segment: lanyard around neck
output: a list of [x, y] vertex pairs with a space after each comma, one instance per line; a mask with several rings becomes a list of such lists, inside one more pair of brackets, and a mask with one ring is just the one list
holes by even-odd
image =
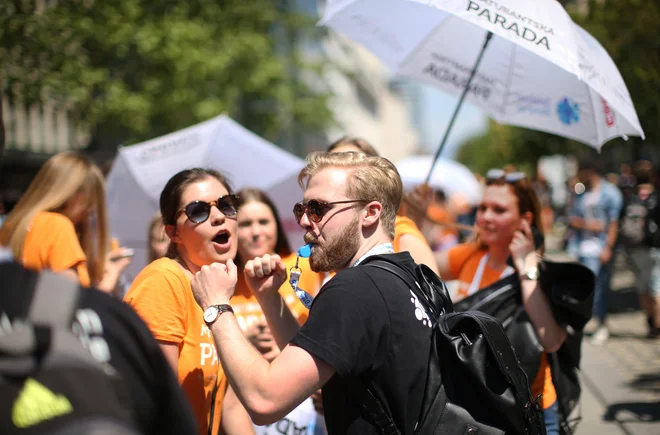
[[372, 248], [366, 253], [357, 260], [353, 265], [353, 267], [359, 265], [362, 261], [371, 256], [385, 254], [394, 253], [393, 244], [388, 242], [388, 243], [379, 244]]
[[[478, 266], [470, 286], [468, 290], [468, 296], [474, 293], [480, 289], [483, 276], [486, 265], [489, 258], [489, 254], [487, 252], [481, 259]], [[507, 266], [498, 279], [502, 279], [514, 273], [514, 269], [510, 266]]]

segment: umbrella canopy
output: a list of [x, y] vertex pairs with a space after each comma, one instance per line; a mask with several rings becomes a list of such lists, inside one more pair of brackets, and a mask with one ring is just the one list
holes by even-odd
[[132, 146], [121, 148], [108, 176], [106, 184], [109, 220], [113, 236], [118, 238], [122, 246], [133, 248], [136, 254], [127, 271], [129, 278], [133, 279], [146, 264], [148, 227], [150, 221], [159, 208], [159, 198], [162, 190], [168, 180], [181, 170], [196, 167], [215, 169], [227, 175], [235, 190], [245, 187], [255, 187], [266, 191], [275, 204], [292, 247], [302, 244], [303, 231], [297, 224], [292, 213], [293, 205], [302, 199], [302, 192], [297, 182], [297, 175], [304, 165], [304, 161], [252, 133], [226, 116], [219, 116], [212, 119], [182, 130]]
[[[395, 72], [453, 93], [461, 93], [468, 83], [476, 59], [483, 53], [480, 64], [467, 92], [466, 99], [482, 109], [499, 122], [548, 132], [586, 143], [598, 149], [611, 138], [630, 135], [644, 136], [628, 90], [612, 59], [598, 41], [573, 22], [559, 3], [554, 0], [389, 0], [329, 0], [321, 23], [342, 33], [368, 48]], [[490, 31], [494, 36], [484, 51], [484, 40]]]
[[[440, 158], [435, 165], [428, 184], [435, 189], [441, 189], [446, 193], [448, 197], [461, 193], [470, 204], [475, 205], [481, 200], [483, 188], [472, 172], [462, 164], [452, 160]], [[405, 189], [409, 190], [424, 182], [424, 177], [429, 171], [433, 162], [433, 156], [413, 156], [399, 161], [396, 165], [402, 180]]]

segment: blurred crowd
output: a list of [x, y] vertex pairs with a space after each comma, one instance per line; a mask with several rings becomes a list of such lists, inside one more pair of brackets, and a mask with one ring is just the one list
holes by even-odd
[[[132, 283], [122, 274], [135, 254], [111, 236], [106, 212], [103, 174], [94, 163], [76, 153], [64, 153], [51, 157], [10, 212], [1, 208], [0, 244], [26, 269], [55, 271], [124, 300], [149, 327], [189, 401], [200, 434], [215, 433], [221, 428], [226, 433], [268, 433], [268, 426], [254, 426], [219, 366], [214, 340], [208, 329], [199, 332], [203, 314], [194, 301], [190, 281], [203, 265], [232, 260], [240, 272], [231, 305], [244, 335], [269, 363], [281, 353], [260, 306], [242, 275], [249, 260], [277, 253], [288, 270], [297, 269], [302, 273], [298, 285], [314, 297], [333, 276], [298, 256], [288, 242], [276, 208], [266, 192], [247, 187], [235, 193], [223, 174], [199, 167], [174, 174], [160, 194], [160, 211], [151, 222], [135, 223], [144, 226], [149, 242], [149, 263]], [[599, 326], [591, 338], [596, 345], [607, 342], [607, 302], [614, 256], [623, 255], [637, 273], [640, 304], [648, 319], [648, 338], [660, 338], [660, 212], [657, 171], [648, 160], [621, 165], [620, 173], [606, 173], [598, 157], [579, 160], [577, 173], [565, 183], [570, 197], [564, 207], [554, 206], [552, 188], [540, 170], [532, 177], [510, 166], [479, 176], [485, 192], [480, 204], [470, 205], [459, 195], [448, 196], [442, 189], [421, 186], [405, 195], [396, 217], [393, 244], [394, 252], [408, 252], [417, 263], [426, 265], [450, 283], [454, 300], [465, 298], [509, 275], [520, 274], [524, 294], [534, 295], [536, 285], [525, 287], [528, 280], [535, 283], [538, 263], [529, 253], [544, 254], [544, 236], [559, 234], [569, 255], [589, 268], [596, 277], [594, 320]], [[546, 355], [562, 347], [567, 333], [553, 318], [547, 301], [524, 297], [520, 303], [528, 311], [545, 351], [530, 383], [534, 395], [542, 393], [548, 434], [557, 430], [557, 397]], [[323, 433], [323, 405], [319, 394], [307, 398], [280, 422], [308, 428], [308, 433]], [[344, 138], [328, 146], [328, 152], [363, 154], [377, 158], [376, 150], [363, 140]], [[285, 303], [302, 326], [310, 314], [287, 283], [279, 290]], [[311, 221], [322, 220], [330, 205], [311, 201], [299, 206], [298, 222], [305, 213]]]

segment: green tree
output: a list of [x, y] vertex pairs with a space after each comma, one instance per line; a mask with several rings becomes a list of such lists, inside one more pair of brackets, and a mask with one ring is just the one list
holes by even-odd
[[[642, 0], [605, 0], [590, 2], [588, 15], [573, 15], [574, 20], [594, 36], [607, 50], [618, 67], [630, 93], [646, 136], [646, 141], [633, 136], [627, 141], [615, 139], [604, 145], [602, 152], [605, 156], [617, 154], [623, 149], [632, 150], [629, 158], [638, 158], [641, 143], [660, 144], [660, 106], [656, 103], [660, 96], [660, 35], [650, 29], [660, 28], [660, 3]], [[557, 136], [527, 129], [500, 125], [492, 121], [485, 135], [467, 140], [460, 149], [458, 159], [478, 171], [482, 171], [510, 163], [530, 171], [541, 156], [555, 154], [582, 154], [592, 152], [589, 146]]]
[[319, 76], [324, 65], [303, 63], [287, 39], [291, 35], [315, 38], [317, 31], [310, 18], [292, 13], [286, 8], [287, 0], [170, 0], [161, 2], [145, 0], [73, 0], [61, 1], [7, 0], [0, 3], [0, 57], [3, 91], [10, 98], [18, 97], [29, 103], [52, 98], [70, 107], [72, 112], [93, 134], [92, 143], [110, 149], [120, 143], [131, 143], [182, 128], [222, 113], [227, 114], [269, 140], [276, 140], [293, 126], [307, 130], [319, 130], [333, 121], [327, 103], [329, 96], [312, 90], [304, 81], [293, 78], [291, 71]]

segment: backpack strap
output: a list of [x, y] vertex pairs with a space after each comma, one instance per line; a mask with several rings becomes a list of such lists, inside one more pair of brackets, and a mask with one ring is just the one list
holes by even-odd
[[431, 318], [436, 322], [439, 316], [443, 311], [444, 298], [437, 303], [422, 289], [416, 279], [412, 277], [408, 271], [395, 263], [379, 259], [375, 259], [365, 265], [370, 266], [385, 270], [395, 275], [407, 285], [415, 294], [420, 301], [424, 301], [424, 304]]
[[38, 278], [27, 317], [28, 321], [34, 324], [69, 328], [78, 305], [80, 293], [80, 287], [78, 283], [61, 275], [57, 275], [49, 271], [43, 271]]
[[34, 372], [41, 365], [60, 364], [70, 362], [86, 366], [99, 364], [71, 330], [72, 321], [79, 302], [80, 290], [78, 283], [67, 278], [48, 271], [39, 274], [25, 321], [17, 323], [8, 334], [0, 335], [0, 354], [10, 358], [0, 358], [0, 371], [15, 376], [26, 376]]
[[361, 380], [357, 379], [357, 382], [350, 381], [346, 381], [345, 384], [355, 397], [361, 409], [363, 417], [379, 428], [382, 435], [400, 435], [401, 433], [396, 426], [390, 416], [383, 407], [380, 401], [372, 392]]

